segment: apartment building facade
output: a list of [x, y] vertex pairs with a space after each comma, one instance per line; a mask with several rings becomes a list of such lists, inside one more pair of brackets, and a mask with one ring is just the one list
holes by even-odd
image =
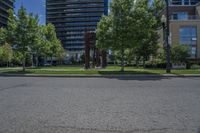
[[100, 20], [101, 16], [104, 14], [108, 14], [108, 0], [46, 0], [46, 23], [51, 23], [55, 26], [58, 38], [60, 39], [63, 45], [67, 52], [68, 53], [72, 56], [79, 58], [80, 56], [83, 52], [85, 47], [85, 43], [84, 36], [86, 32], [93, 32], [96, 30], [97, 24]]
[[170, 27], [170, 45], [187, 45], [189, 48], [189, 52], [191, 60], [192, 59], [200, 59], [200, 4], [200, 0], [170, 0], [169, 3], [169, 7]]
[[13, 9], [14, 4], [14, 0], [0, 0], [0, 27], [5, 27], [7, 25], [8, 15], [8, 11], [9, 9]]

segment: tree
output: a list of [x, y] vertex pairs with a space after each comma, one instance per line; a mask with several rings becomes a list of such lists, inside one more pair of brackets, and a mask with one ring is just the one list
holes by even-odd
[[55, 57], [56, 57], [59, 62], [60, 60], [60, 62], [64, 60], [65, 55], [65, 51], [63, 47], [62, 48], [62, 44], [60, 40], [57, 40], [56, 43], [57, 45], [55, 51]]
[[156, 32], [157, 28], [158, 22], [154, 14], [154, 11], [150, 5], [149, 7], [149, 1], [147, 0], [141, 0], [136, 2], [134, 10], [134, 17], [136, 20], [136, 24], [131, 27], [135, 27], [136, 35], [136, 42], [135, 53], [137, 57], [138, 61], [140, 59], [142, 59], [143, 63], [143, 67], [145, 65], [145, 61], [148, 60], [149, 60], [150, 56], [152, 56], [156, 54], [159, 47], [158, 46], [158, 42], [157, 42], [159, 37], [157, 31]]
[[53, 62], [53, 57], [59, 57], [61, 59], [60, 57], [62, 56], [63, 59], [64, 54], [64, 50], [60, 41], [61, 40], [57, 40], [59, 39], [57, 38], [55, 29], [54, 25], [50, 24], [49, 23], [46, 27], [45, 37], [46, 41], [46, 42], [49, 46], [50, 50], [48, 54], [49, 57], [51, 57], [51, 65]]
[[26, 64], [26, 60], [27, 54], [29, 54], [32, 52], [31, 49], [36, 40], [37, 31], [38, 21], [38, 16], [33, 16], [33, 14], [27, 14], [26, 9], [23, 7], [22, 6], [19, 10], [17, 15], [15, 16], [13, 12], [14, 11], [9, 11], [9, 17], [7, 35], [7, 41], [12, 44], [14, 44], [15, 50], [21, 53], [22, 55], [23, 72], [24, 70], [25, 72]]
[[3, 57], [3, 50], [1, 46], [0, 47], [0, 65], [1, 65]]
[[0, 28], [0, 45], [2, 45], [6, 43], [6, 29], [2, 28]]
[[13, 53], [12, 63], [16, 65], [22, 65], [22, 63], [23, 55], [19, 52], [14, 50]]
[[12, 47], [7, 43], [3, 45], [0, 47], [0, 60], [2, 63], [6, 63], [8, 67], [12, 59], [13, 55]]
[[112, 17], [111, 15], [107, 16], [102, 16], [101, 20], [100, 21], [97, 25], [97, 30], [96, 34], [97, 38], [97, 42], [96, 44], [99, 49], [107, 51], [107, 50], [112, 47], [110, 46], [113, 42], [114, 43], [112, 36], [113, 36]]
[[189, 47], [188, 46], [180, 45], [174, 45], [171, 50], [171, 58], [174, 64], [175, 63], [185, 63], [186, 62], [188, 57], [190, 56], [188, 50], [189, 52]]
[[157, 42], [157, 34], [155, 32], [151, 34], [150, 31], [147, 35], [147, 37], [139, 41], [138, 40], [138, 45], [135, 47], [134, 52], [138, 60], [141, 59], [142, 59], [143, 63], [143, 68], [145, 65], [145, 61], [149, 60], [150, 58], [150, 56], [155, 56], [157, 53], [157, 49], [158, 51], [159, 46]]
[[162, 15], [161, 12], [164, 8], [165, 4], [164, 0], [153, 0], [151, 1], [152, 3], [149, 9], [150, 12], [153, 13], [156, 18], [157, 24], [155, 25], [156, 27], [154, 28], [157, 28], [162, 27], [161, 16]]
[[125, 58], [128, 65], [132, 65], [132, 62], [136, 56], [135, 53], [134, 49], [130, 49], [132, 48], [128, 49], [125, 51]]
[[16, 34], [17, 23], [17, 19], [15, 15], [13, 10], [9, 9], [11, 10], [8, 10], [8, 14], [9, 14], [7, 26], [6, 31], [6, 37], [5, 41], [10, 44], [11, 44], [11, 46], [15, 45], [16, 43], [16, 36], [17, 32]]
[[113, 51], [118, 51], [120, 56], [121, 62], [121, 71], [124, 71], [125, 57], [125, 50], [131, 47], [131, 43], [132, 45], [134, 41], [134, 29], [133, 31], [130, 27], [133, 22], [133, 17], [132, 17], [134, 2], [133, 0], [113, 0], [111, 6], [111, 11], [110, 15], [102, 17], [102, 18], [98, 25], [97, 32], [97, 42], [99, 46], [100, 49], [106, 49], [106, 50], [110, 49]]
[[[7, 43], [11, 45], [13, 49], [14, 53], [14, 57], [13, 62], [17, 62], [17, 63], [22, 62], [23, 67], [23, 71], [25, 71], [27, 61], [28, 61], [30, 65], [30, 57], [34, 55], [36, 55], [37, 65], [38, 67], [38, 57], [48, 57], [46, 56], [54, 57], [52, 56], [57, 57], [60, 61], [62, 57], [63, 58], [64, 54], [64, 50], [61, 43], [57, 38], [55, 30], [55, 27], [51, 24], [46, 25], [48, 26], [41, 26], [38, 24], [39, 18], [38, 20], [38, 15], [29, 14], [27, 13], [25, 8], [21, 7], [16, 15], [14, 14], [13, 10], [9, 10], [9, 12], [8, 25], [6, 29], [0, 29], [0, 45]], [[33, 65], [33, 61], [32, 59], [32, 63]]]
[[42, 57], [47, 57], [50, 52], [50, 44], [48, 43], [51, 43], [47, 40], [45, 34], [46, 36], [46, 26], [38, 26], [38, 31], [36, 32], [39, 32], [35, 35], [37, 35], [36, 37], [36, 41], [32, 48], [32, 50], [35, 54], [36, 64], [37, 68], [39, 65], [39, 58]]

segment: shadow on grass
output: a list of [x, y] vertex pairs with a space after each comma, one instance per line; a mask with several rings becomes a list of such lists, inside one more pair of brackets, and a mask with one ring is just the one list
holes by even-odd
[[[169, 79], [171, 77], [165, 77], [158, 73], [143, 71], [123, 71], [125, 72], [117, 71], [99, 71], [99, 74], [103, 76], [102, 77], [110, 79], [126, 80], [131, 80], [146, 81], [153, 81], [165, 79]], [[108, 76], [111, 75], [113, 76]]]
[[13, 74], [23, 75], [28, 74], [33, 74], [35, 72], [26, 70], [25, 72], [21, 70], [16, 70], [14, 71], [6, 71], [0, 72], [0, 75]]
[[[130, 80], [149, 81], [153, 81], [158, 80], [167, 79], [170, 77], [165, 77], [158, 73], [151, 72], [147, 71], [140, 71], [128, 70], [123, 72], [119, 71], [102, 71], [104, 70], [99, 71], [95, 70], [79, 71], [73, 71], [75, 72], [69, 71], [62, 71], [58, 72], [54, 71], [43, 71], [39, 72], [32, 70], [28, 70], [27, 68], [26, 72], [20, 71], [22, 70], [8, 71], [0, 72], [0, 76], [3, 77], [22, 77], [24, 76], [31, 77], [31, 75], [26, 75], [29, 74], [35, 74], [41, 77], [43, 77], [43, 75], [46, 77], [60, 77], [64, 78], [68, 77], [67, 75], [73, 75], [75, 76], [70, 76], [69, 77], [73, 77], [75, 78], [77, 74], [77, 78], [78, 78], [82, 77], [79, 75], [88, 75], [84, 78], [94, 78], [94, 77], [111, 79], [126, 80]], [[100, 76], [95, 76], [95, 75], [99, 75]], [[47, 75], [49, 74], [50, 76]], [[56, 76], [57, 75], [59, 76]]]

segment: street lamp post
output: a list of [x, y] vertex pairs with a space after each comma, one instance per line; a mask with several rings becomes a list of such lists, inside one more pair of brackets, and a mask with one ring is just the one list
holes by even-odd
[[169, 23], [169, 4], [168, 0], [165, 0], [166, 4], [166, 17], [163, 15], [161, 19], [161, 20], [163, 24], [163, 28], [165, 31], [165, 37], [164, 35], [165, 39], [165, 42], [166, 46], [165, 44], [166, 52], [166, 71], [167, 73], [171, 73], [171, 66], [170, 53], [171, 55], [170, 51], [169, 38], [170, 33], [169, 28], [170, 28]]

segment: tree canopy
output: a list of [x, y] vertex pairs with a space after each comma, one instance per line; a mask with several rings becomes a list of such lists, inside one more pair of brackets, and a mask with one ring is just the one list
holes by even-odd
[[4, 46], [10, 45], [14, 52], [13, 57], [14, 59], [17, 55], [21, 61], [23, 65], [23, 71], [25, 71], [26, 63], [27, 58], [34, 54], [38, 58], [39, 56], [46, 57], [48, 56], [61, 58], [61, 56], [64, 56], [64, 50], [61, 43], [58, 39], [56, 35], [55, 27], [51, 24], [49, 24], [46, 26], [42, 26], [38, 24], [39, 19], [37, 15], [33, 15], [32, 13], [28, 14], [23, 6], [18, 10], [17, 14], [14, 14], [13, 10], [9, 10], [9, 15], [7, 28], [1, 28], [0, 31], [0, 45], [7, 44]]
[[146, 60], [157, 52], [158, 46], [158, 34], [156, 31], [158, 27], [159, 22], [155, 14], [161, 9], [162, 4], [157, 1], [150, 6], [148, 0], [141, 0], [137, 1], [129, 0], [113, 0], [111, 4], [111, 13], [107, 16], [102, 16], [102, 18], [98, 24], [97, 29], [97, 44], [98, 48], [105, 50], [111, 49], [114, 53], [116, 51], [121, 61], [122, 71], [124, 70], [125, 58], [127, 50], [133, 52], [135, 56], [136, 56], [140, 59]]

